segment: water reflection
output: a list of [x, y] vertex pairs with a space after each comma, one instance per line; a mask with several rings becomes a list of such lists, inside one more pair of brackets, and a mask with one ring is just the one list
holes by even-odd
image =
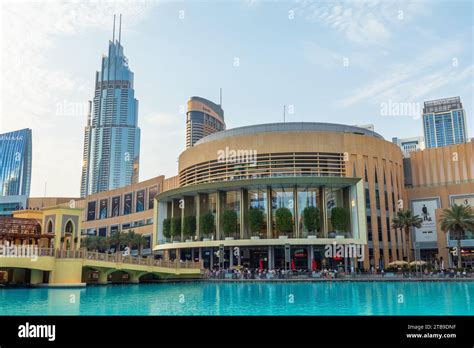
[[324, 282], [320, 283], [300, 282], [269, 283], [265, 282], [220, 283], [198, 282], [200, 283], [182, 283], [94, 286], [82, 289], [0, 289], [0, 307], [4, 315], [473, 315], [471, 298], [474, 294], [474, 283], [436, 282], [411, 283], [405, 282]]

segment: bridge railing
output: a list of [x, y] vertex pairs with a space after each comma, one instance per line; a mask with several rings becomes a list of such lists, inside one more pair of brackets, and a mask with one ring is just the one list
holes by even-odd
[[136, 265], [153, 266], [170, 268], [203, 269], [203, 262], [183, 261], [176, 260], [172, 261], [163, 260], [159, 259], [157, 260], [152, 257], [145, 258], [132, 256], [125, 256], [120, 253], [109, 254], [107, 253], [93, 252], [87, 251], [83, 249], [79, 250], [65, 250], [59, 249], [53, 252], [53, 249], [40, 249], [40, 256], [54, 256], [60, 259], [82, 259], [108, 262], [132, 264]]

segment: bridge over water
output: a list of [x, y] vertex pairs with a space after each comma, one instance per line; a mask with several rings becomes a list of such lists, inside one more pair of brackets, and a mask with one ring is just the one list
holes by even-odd
[[[0, 271], [8, 271], [8, 283], [28, 283], [33, 285], [46, 284], [53, 286], [71, 286], [84, 285], [88, 283], [106, 284], [111, 277], [119, 281], [138, 283], [142, 277], [152, 275], [161, 279], [178, 278], [201, 278], [202, 262], [189, 262], [157, 260], [152, 257], [145, 258], [130, 256], [124, 256], [120, 253], [110, 254], [77, 250], [56, 250], [43, 248], [38, 250], [38, 256], [32, 257], [11, 257], [0, 257]], [[122, 276], [117, 279], [117, 275]]]

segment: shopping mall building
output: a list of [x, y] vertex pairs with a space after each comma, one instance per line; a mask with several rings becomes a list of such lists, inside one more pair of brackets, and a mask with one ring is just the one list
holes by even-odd
[[[156, 196], [154, 207], [154, 251], [165, 258], [202, 259], [206, 268], [220, 265], [226, 267], [241, 265], [253, 267], [278, 268], [291, 267], [307, 269], [337, 263], [349, 267], [385, 267], [392, 260], [405, 257], [404, 237], [401, 232], [391, 228], [392, 219], [397, 210], [406, 206], [402, 153], [400, 148], [373, 131], [351, 126], [322, 123], [274, 123], [236, 128], [208, 135], [186, 150], [179, 156], [179, 173], [176, 182]], [[303, 218], [309, 207], [316, 207], [318, 226], [309, 230]], [[345, 245], [344, 250], [353, 252], [346, 257], [327, 257], [328, 245]], [[249, 216], [255, 208], [262, 212], [263, 220], [258, 231], [251, 227]], [[200, 226], [205, 222], [201, 217], [210, 213], [213, 217], [214, 228]], [[170, 237], [166, 230], [170, 228], [170, 222], [182, 225]], [[285, 224], [281, 210], [291, 215], [289, 224]], [[188, 227], [190, 218], [195, 222]]]

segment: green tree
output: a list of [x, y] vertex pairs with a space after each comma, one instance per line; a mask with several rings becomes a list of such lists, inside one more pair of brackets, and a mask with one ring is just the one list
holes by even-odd
[[251, 208], [248, 212], [249, 225], [252, 235], [258, 236], [261, 230], [264, 225], [264, 214], [263, 209], [259, 208]]
[[412, 210], [401, 210], [396, 213], [398, 214], [393, 218], [392, 228], [396, 229], [400, 229], [404, 231], [407, 251], [407, 261], [409, 267], [410, 259], [410, 251], [411, 247], [410, 229], [414, 227], [416, 228], [420, 228], [422, 224], [422, 219], [417, 215], [413, 215]]
[[287, 208], [283, 207], [278, 209], [275, 212], [275, 220], [276, 230], [280, 233], [288, 233], [293, 232], [293, 217], [291, 211]]
[[177, 235], [179, 239], [181, 236], [181, 217], [173, 217], [171, 221], [171, 237], [173, 238]]
[[349, 215], [345, 208], [339, 207], [334, 207], [331, 211], [331, 221], [333, 228], [337, 231], [346, 231], [349, 221]]
[[121, 232], [117, 230], [117, 231], [112, 232], [110, 236], [110, 244], [114, 246], [115, 246], [115, 250], [118, 251], [120, 250], [121, 236]]
[[171, 234], [171, 219], [167, 218], [166, 217], [163, 221], [163, 235], [168, 239], [170, 239], [172, 237]]
[[134, 233], [134, 235], [132, 241], [132, 245], [138, 249], [138, 255], [140, 255], [141, 256], [143, 248], [145, 245], [147, 241], [145, 237], [142, 234], [138, 233]]
[[83, 245], [85, 246], [88, 251], [97, 251], [99, 247], [99, 237], [95, 236], [87, 236], [83, 241]]
[[231, 235], [236, 233], [237, 232], [238, 222], [238, 216], [236, 211], [232, 210], [225, 210], [223, 214], [223, 230], [225, 235], [227, 236], [231, 236]]
[[320, 229], [320, 212], [318, 208], [313, 206], [309, 206], [305, 207], [302, 214], [303, 216], [303, 223], [305, 228], [310, 232], [315, 232]]
[[470, 206], [452, 204], [454, 205], [450, 208], [444, 209], [441, 216], [441, 228], [445, 233], [449, 233], [457, 242], [458, 269], [462, 267], [461, 252], [461, 241], [469, 231], [474, 231], [474, 214]]
[[183, 234], [186, 236], [194, 236], [196, 232], [196, 217], [194, 216], [186, 216], [184, 219]]
[[210, 212], [208, 212], [200, 216], [200, 231], [202, 235], [208, 237], [214, 233], [215, 227], [215, 222], [214, 215]]

